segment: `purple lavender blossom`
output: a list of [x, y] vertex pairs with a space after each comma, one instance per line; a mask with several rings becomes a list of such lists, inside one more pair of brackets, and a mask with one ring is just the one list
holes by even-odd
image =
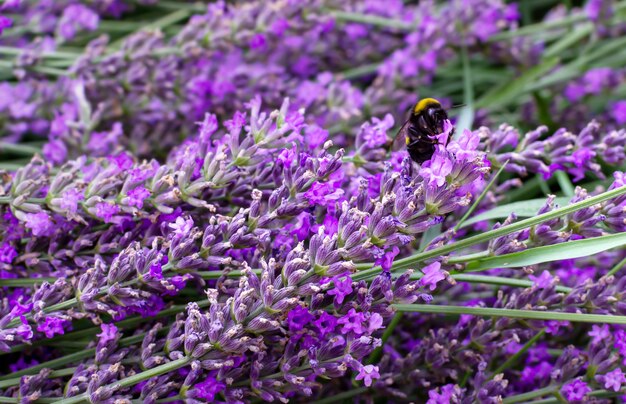
[[342, 276], [337, 276], [333, 277], [333, 282], [334, 288], [328, 291], [328, 294], [334, 296], [334, 301], [338, 304], [342, 304], [345, 296], [352, 292], [352, 278], [348, 275], [344, 275]]
[[10, 244], [10, 243], [4, 242], [0, 245], [0, 262], [3, 263], [7, 264], [11, 264], [14, 259], [18, 256], [17, 250]]
[[561, 392], [564, 398], [570, 402], [582, 401], [589, 392], [591, 392], [591, 388], [583, 380], [577, 379], [565, 384], [561, 389]]
[[441, 268], [441, 263], [437, 262], [433, 262], [427, 266], [422, 269], [424, 276], [421, 278], [420, 283], [422, 286], [427, 287], [432, 291], [436, 289], [437, 283], [445, 279], [445, 275]]
[[45, 318], [44, 322], [37, 327], [37, 330], [44, 333], [47, 338], [52, 338], [55, 334], [63, 335], [65, 331], [64, 329], [64, 325], [66, 321], [60, 318], [50, 316]]
[[364, 365], [359, 371], [355, 378], [357, 380], [363, 380], [363, 382], [367, 387], [371, 386], [374, 380], [380, 378], [380, 375], [378, 371], [378, 367], [373, 365]]
[[214, 401], [216, 395], [222, 391], [223, 391], [226, 386], [225, 382], [218, 381], [214, 378], [209, 376], [203, 381], [195, 385], [193, 390], [188, 393], [190, 397], [207, 400], [205, 401], [210, 402]]
[[5, 16], [0, 15], [0, 36], [6, 28], [9, 28], [13, 25], [13, 21], [9, 18]]
[[[509, 164], [476, 207], [478, 212], [500, 206], [528, 176], [540, 175], [554, 192], [557, 171], [578, 182], [570, 204], [625, 185], [624, 173], [614, 171], [626, 161], [623, 97], [615, 92], [626, 76], [612, 59], [599, 58], [592, 69], [557, 84], [543, 84], [568, 74], [571, 49], [564, 54], [563, 65], [538, 77], [532, 103], [497, 105], [524, 128], [537, 125], [533, 112], [549, 125], [567, 123], [569, 128], [549, 132], [545, 126], [524, 134], [507, 125], [463, 131], [446, 143], [454, 127], [447, 121], [432, 160], [417, 166], [403, 151], [388, 152], [389, 143], [416, 97], [436, 96], [448, 107], [461, 98], [459, 48], [467, 52], [469, 63], [482, 63], [474, 78], [477, 95], [497, 84], [496, 68], [523, 74], [543, 57], [543, 35], [515, 32], [520, 16], [516, 5], [500, 1], [472, 0], [445, 3], [360, 0], [353, 1], [279, 2], [273, 8], [261, 1], [182, 4], [179, 11], [154, 0], [20, 2], [12, 0], [0, 6], [18, 25], [0, 37], [0, 53], [15, 58], [0, 66], [7, 81], [0, 84], [1, 155], [14, 159], [0, 166], [0, 347], [16, 375], [0, 375], [4, 401], [196, 402], [300, 401], [331, 397], [361, 384], [363, 401], [491, 403], [547, 390], [571, 401], [584, 401], [592, 390], [620, 391], [625, 381], [626, 335], [620, 326], [534, 319], [463, 315], [456, 322], [449, 316], [401, 312], [413, 303], [512, 310], [619, 316], [626, 314], [622, 249], [520, 269], [493, 269], [481, 276], [460, 273], [468, 260], [624, 232], [626, 195], [442, 256], [422, 260], [419, 255], [490, 230], [489, 221], [467, 228], [456, 224], [484, 189], [494, 169]], [[594, 31], [578, 39], [582, 45], [618, 41], [624, 33], [611, 2], [589, 1], [583, 9], [556, 7], [545, 18], [547, 46], [563, 37], [561, 18], [589, 19]], [[130, 20], [114, 21], [127, 12], [141, 17], [148, 8], [165, 28], [145, 30]], [[490, 125], [502, 118], [489, 107], [476, 112], [472, 126]], [[549, 195], [539, 214], [556, 210], [556, 197]], [[507, 359], [533, 340], [535, 344], [513, 364]], [[517, 221], [513, 213], [493, 230]], [[612, 184], [587, 182], [613, 175]], [[557, 176], [565, 194], [570, 190], [561, 174]]]
[[72, 39], [76, 34], [78, 30], [87, 30], [92, 31], [98, 28], [99, 20], [99, 16], [94, 11], [87, 7], [79, 4], [73, 4], [65, 9], [62, 16], [59, 28], [59, 32], [62, 37], [67, 40]]
[[603, 384], [603, 387], [608, 390], [612, 390], [616, 392], [620, 390], [623, 383], [626, 382], [626, 377], [623, 372], [620, 368], [617, 368], [605, 374], [606, 375], [597, 376], [596, 379]]
[[604, 340], [609, 337], [610, 333], [609, 329], [607, 325], [597, 326], [599, 325], [593, 325], [592, 327], [592, 331], [591, 331], [587, 334], [592, 338], [591, 342], [596, 344], [600, 343]]
[[622, 125], [626, 124], [626, 102], [625, 100], [621, 100], [614, 103], [611, 108], [611, 113], [613, 118], [617, 124]]
[[53, 223], [50, 217], [47, 213], [43, 212], [37, 213], [29, 213], [24, 216], [25, 220], [25, 227], [31, 230], [34, 236], [49, 236], [54, 229]]

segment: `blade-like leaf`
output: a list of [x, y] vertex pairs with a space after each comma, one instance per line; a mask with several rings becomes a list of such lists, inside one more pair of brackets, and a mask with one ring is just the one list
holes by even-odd
[[423, 251], [428, 245], [429, 243], [441, 234], [441, 230], [442, 228], [441, 223], [438, 224], [429, 228], [423, 233], [421, 238], [419, 247], [419, 251]]
[[531, 68], [520, 76], [511, 80], [506, 80], [503, 85], [494, 88], [477, 101], [477, 108], [500, 107], [508, 103], [512, 100], [527, 92], [527, 88], [539, 78], [544, 76], [548, 72], [554, 68], [558, 63], [559, 59], [555, 57], [551, 57], [539, 64]]
[[[531, 217], [536, 216], [540, 208], [545, 204], [546, 200], [545, 198], [539, 198], [520, 202], [516, 202], [504, 205], [498, 206], [488, 211], [479, 214], [468, 219], [461, 227], [464, 227], [484, 220], [503, 219], [513, 213], [518, 217]], [[560, 197], [555, 199], [555, 204], [559, 206], [563, 206], [567, 205], [570, 199], [569, 197]]]
[[[420, 252], [404, 258], [395, 261], [392, 267], [392, 271], [396, 271], [404, 269], [413, 268], [418, 264], [432, 258], [444, 256], [452, 252], [457, 251], [518, 231], [522, 230], [543, 222], [559, 217], [622, 195], [626, 193], [626, 185], [621, 187], [610, 190], [583, 200], [545, 213], [521, 220], [502, 227], [478, 234], [426, 251]], [[352, 274], [351, 278], [356, 281], [373, 278], [381, 272], [381, 268], [372, 264], [372, 268], [359, 270], [356, 274]]]
[[589, 256], [614, 248], [626, 245], [626, 233], [619, 233], [605, 236], [566, 242], [558, 244], [533, 248], [514, 253], [480, 259], [467, 263], [467, 271], [479, 271], [494, 268], [505, 268], [520, 267], [561, 260], [572, 259]]
[[467, 47], [463, 46], [461, 49], [461, 54], [463, 69], [464, 106], [461, 110], [456, 122], [456, 132], [455, 137], [458, 137], [466, 129], [471, 130], [475, 116], [474, 105], [474, 89], [472, 69], [468, 54]]
[[461, 315], [466, 314], [489, 317], [521, 318], [527, 320], [553, 320], [560, 321], [601, 323], [610, 324], [626, 324], [626, 316], [577, 313], [546, 311], [478, 307], [452, 306], [424, 304], [393, 304], [392, 307], [396, 310], [402, 312], [413, 312], [443, 314]]
[[554, 43], [544, 51], [544, 57], [551, 57], [556, 56], [560, 54], [564, 51], [573, 46], [583, 39], [590, 35], [593, 31], [593, 26], [590, 22], [586, 24], [581, 24], [571, 33], [567, 35], [563, 35], [561, 39]]

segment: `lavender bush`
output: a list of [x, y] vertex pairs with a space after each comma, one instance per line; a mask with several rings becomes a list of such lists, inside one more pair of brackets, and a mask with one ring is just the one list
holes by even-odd
[[[594, 0], [568, 6], [481, 0], [425, 1], [328, 0], [207, 2], [131, 1], [7, 1], [0, 5], [0, 268], [0, 403], [317, 402], [425, 402], [429, 403], [616, 402], [626, 398], [626, 145], [625, 56], [626, 6], [621, 2]], [[418, 98], [436, 96], [453, 117], [445, 129], [455, 135], [421, 165], [388, 146]]]

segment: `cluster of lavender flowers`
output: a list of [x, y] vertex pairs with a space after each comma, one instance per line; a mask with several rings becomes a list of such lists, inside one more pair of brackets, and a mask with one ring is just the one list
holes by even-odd
[[[250, 99], [259, 94], [268, 106], [279, 107], [284, 97], [289, 97], [294, 105], [308, 111], [307, 119], [348, 137], [345, 142], [350, 142], [350, 131], [371, 117], [391, 112], [398, 121], [416, 97], [414, 89], [432, 82], [438, 68], [460, 46], [470, 46], [473, 52], [483, 52], [482, 44], [495, 34], [516, 25], [519, 17], [515, 5], [479, 0], [470, 5], [456, 1], [442, 8], [429, 2], [409, 6], [398, 0], [384, 5], [372, 0], [350, 2], [326, 0], [301, 2], [280, 2], [269, 8], [263, 1], [228, 4], [220, 2], [208, 5], [205, 13], [194, 14], [175, 36], [169, 37], [158, 31], [137, 31], [115, 44], [105, 35], [91, 40], [81, 56], [68, 55], [56, 65], [67, 65], [67, 73], [83, 82], [85, 96], [76, 96], [75, 81], [67, 78], [48, 80], [40, 68], [63, 42], [54, 32], [96, 29], [99, 14], [117, 16], [130, 6], [123, 2], [96, 2], [91, 9], [78, 4], [65, 7], [59, 4], [51, 7], [65, 11], [56, 19], [52, 10], [20, 6], [24, 21], [37, 20], [49, 14], [51, 27], [39, 29], [44, 43], [28, 53], [20, 52], [13, 69], [21, 78], [19, 83], [4, 83], [3, 91], [9, 94], [6, 107], [0, 102], [3, 129], [15, 140], [36, 133], [49, 139], [44, 156], [58, 164], [83, 154], [107, 156], [118, 143], [129, 147], [142, 157], [163, 156], [186, 136], [194, 132], [195, 123], [209, 110], [226, 120]], [[403, 28], [377, 27], [342, 19], [335, 15], [336, 11], [397, 20], [403, 24]], [[343, 73], [358, 65], [377, 66], [365, 75], [363, 83], [346, 80]], [[81, 98], [86, 98], [94, 107], [93, 114], [80, 113]], [[463, 34], [452, 28], [456, 24], [467, 27]], [[19, 106], [9, 104], [9, 99], [20, 99]]]
[[[196, 3], [142, 0], [11, 2], [0, 5], [0, 53], [15, 57], [0, 67], [0, 262], [0, 402], [122, 403], [303, 401], [307, 399], [442, 403], [586, 402], [626, 396], [626, 250], [626, 138], [624, 104], [617, 90], [626, 77], [617, 60], [582, 72], [564, 62], [543, 78], [555, 96], [548, 102], [537, 92], [533, 104], [520, 99], [515, 125], [501, 124], [499, 106], [481, 103], [470, 129], [456, 128], [448, 121], [431, 158], [421, 165], [389, 147], [411, 104], [429, 88], [447, 107], [463, 87], [464, 64], [479, 58], [523, 72], [544, 59], [542, 37], [516, 33], [523, 20], [515, 5], [499, 1], [461, 0], [444, 3], [360, 0], [256, 1]], [[553, 8], [544, 18], [546, 39], [564, 35], [564, 27], [580, 21], [582, 34], [606, 52], [622, 42], [621, 4], [592, 0], [582, 9]], [[477, 93], [494, 84], [493, 77], [477, 69], [473, 78]], [[150, 19], [151, 30], [130, 19], [127, 15]], [[517, 210], [522, 202], [536, 207]]]
[[[432, 293], [441, 285], [449, 296], [459, 295], [449, 274], [459, 268], [443, 258], [418, 264], [419, 271], [392, 272], [394, 257], [416, 253], [421, 235], [464, 210], [484, 185], [490, 162], [479, 141], [483, 130], [467, 131], [437, 150], [430, 161], [418, 167], [400, 152], [388, 159], [385, 152], [392, 116], [361, 125], [353, 152], [335, 149], [330, 140], [305, 136], [325, 130], [304, 120], [302, 111], [292, 111], [286, 101], [280, 110], [264, 113], [259, 98], [248, 103], [249, 113], [238, 112], [221, 126], [214, 115], [207, 114], [199, 126], [199, 134], [172, 151], [166, 163], [136, 160], [127, 152], [105, 158], [82, 157], [57, 167], [36, 157], [24, 167], [3, 177], [2, 276], [9, 283], [27, 279], [32, 282], [3, 287], [0, 342], [5, 355], [15, 356], [11, 370], [28, 374], [6, 385], [3, 396], [31, 399], [63, 397], [67, 402], [139, 399], [150, 402], [170, 397], [191, 402], [206, 401], [290, 400], [349, 388], [351, 377], [367, 386], [379, 385], [401, 399], [403, 387], [415, 384], [398, 378], [412, 373], [398, 370], [399, 362], [388, 357], [394, 344], [386, 344], [380, 362], [372, 360], [385, 341], [384, 328], [397, 313], [394, 304], [433, 303]], [[563, 311], [622, 313], [617, 304], [622, 288], [612, 277], [588, 282], [566, 295], [555, 293], [556, 279], [543, 274], [529, 290], [501, 292], [491, 306], [507, 308], [557, 308]], [[511, 251], [501, 246], [549, 245], [564, 241], [551, 233], [596, 237], [606, 232], [597, 225], [618, 226], [606, 218], [623, 216], [624, 196], [564, 217], [569, 232], [559, 229], [564, 222], [547, 222], [522, 234], [516, 233], [492, 240], [485, 251], [496, 255]], [[424, 374], [420, 385], [431, 388], [430, 395], [454, 393], [469, 400], [524, 391], [531, 383], [509, 388], [501, 375], [490, 385], [487, 365], [480, 365], [471, 388], [437, 387], [460, 381], [455, 377]], [[490, 340], [505, 334], [501, 346], [530, 338], [531, 332], [514, 321], [498, 321], [501, 331], [489, 331]], [[88, 337], [78, 344], [86, 355], [65, 363], [64, 350], [53, 343], [76, 335]], [[438, 344], [425, 337], [404, 367], [430, 362], [428, 344]], [[454, 348], [467, 367], [490, 362], [460, 344]], [[439, 327], [440, 334], [490, 329], [490, 323], [473, 317], [479, 324], [468, 328], [466, 318], [458, 330]], [[401, 351], [405, 335], [415, 341], [414, 320], [396, 325]], [[358, 280], [359, 265], [380, 265], [382, 269]], [[58, 362], [78, 365], [70, 374], [58, 369]], [[609, 376], [607, 366], [597, 374], [598, 386]], [[610, 190], [623, 188], [623, 176], [617, 176]], [[446, 233], [432, 241], [430, 250], [447, 240]], [[539, 320], [534, 328], [564, 326]], [[580, 189], [573, 202], [588, 198]], [[433, 328], [438, 320], [418, 319]], [[550, 198], [540, 213], [553, 209]], [[473, 363], [463, 355], [475, 355]]]
[[[392, 304], [432, 300], [429, 294], [446, 276], [437, 264], [426, 267], [422, 280], [411, 280], [412, 270], [395, 278], [388, 271], [395, 255], [447, 214], [469, 203], [471, 190], [480, 184], [488, 168], [476, 142], [462, 138], [439, 151], [430, 166], [417, 171], [408, 158], [396, 165], [383, 161], [388, 128], [393, 125], [391, 117], [364, 124], [356, 138], [359, 147], [349, 159], [358, 163], [343, 163], [344, 150], [331, 153], [332, 141], [308, 146], [301, 134], [323, 129], [304, 124], [301, 113], [289, 113], [288, 104], [270, 114], [262, 113], [259, 99], [250, 102], [250, 117], [238, 112], [220, 131], [215, 116], [207, 114], [198, 137], [173, 151], [167, 163], [136, 162], [125, 152], [114, 157], [72, 160], [57, 169], [37, 158], [23, 168], [6, 176], [3, 188], [2, 274], [5, 279], [59, 278], [30, 288], [4, 288], [1, 341], [4, 351], [71, 333], [75, 321], [86, 320], [103, 325], [93, 361], [82, 362], [62, 396], [89, 396], [92, 401], [131, 397], [134, 391], [109, 385], [143, 369], [163, 368], [165, 373], [142, 387], [140, 398], [152, 401], [175, 393], [190, 399], [211, 399], [219, 392], [229, 401], [253, 397], [284, 400], [297, 394], [311, 395], [319, 385], [318, 377], [341, 378], [353, 372], [368, 385], [379, 376], [377, 366], [367, 363], [367, 356], [381, 344], [381, 328], [393, 313]], [[121, 363], [133, 348], [119, 346], [120, 334], [112, 321], [130, 320], [135, 313], [144, 317], [147, 331], [138, 352], [142, 359], [135, 364]], [[158, 337], [158, 330], [167, 326], [151, 319], [182, 297], [181, 292], [205, 287], [207, 299], [195, 299], [169, 328], [167, 336]], [[369, 280], [352, 281], [358, 262], [380, 262], [386, 270]], [[20, 386], [20, 396], [32, 395], [35, 385]], [[51, 386], [61, 382], [45, 372], [39, 374]], [[50, 387], [44, 397], [58, 397], [60, 392]], [[32, 363], [33, 358], [22, 358], [19, 362]]]
[[[131, 148], [142, 157], [165, 156], [170, 149], [194, 131], [194, 125], [208, 109], [225, 120], [257, 94], [270, 106], [278, 107], [284, 97], [290, 97], [295, 106], [307, 108], [307, 120], [328, 128], [350, 145], [353, 131], [364, 120], [390, 112], [400, 121], [417, 96], [416, 89], [432, 86], [438, 75], [446, 75], [447, 66], [462, 46], [470, 53], [523, 68], [538, 62], [543, 42], [532, 38], [499, 39], [498, 35], [518, 27], [520, 15], [515, 4], [480, 0], [450, 2], [442, 5], [422, 1], [416, 6], [393, 0], [383, 6], [376, 0], [345, 2], [326, 0], [306, 2], [281, 2], [270, 8], [262, 1], [237, 4], [212, 3], [206, 7], [180, 4], [181, 9], [195, 14], [173, 35], [119, 26], [125, 37], [114, 40], [105, 35], [83, 35], [81, 41], [90, 40], [83, 55], [62, 50], [65, 43], [71, 43], [79, 32], [98, 32], [99, 21], [112, 23], [124, 13], [134, 11], [138, 2], [106, 1], [85, 5], [79, 2], [47, 2], [36, 7], [16, 0], [2, 6], [20, 24], [0, 37], [1, 50], [15, 56], [15, 61], [7, 67], [20, 81], [1, 83], [6, 102], [0, 102], [1, 123], [6, 140], [14, 141], [34, 134], [48, 139], [45, 157], [58, 164], [85, 153], [106, 157], [119, 143]], [[565, 86], [558, 82], [550, 112], [559, 122], [572, 121], [572, 130], [588, 122], [595, 113], [580, 99], [606, 92], [623, 82], [622, 70], [605, 67], [591, 70]], [[570, 17], [582, 16], [596, 23], [612, 18], [611, 7], [607, 4], [583, 11], [572, 11]], [[625, 101], [615, 98], [602, 122], [612, 126], [624, 124]], [[95, 109], [91, 116], [83, 115], [75, 91], [76, 82], [66, 76], [82, 80], [86, 97]], [[533, 103], [526, 104], [525, 121], [538, 122]], [[366, 18], [387, 19], [391, 24], [371, 25]], [[446, 93], [454, 94], [463, 86], [439, 91], [447, 104]], [[621, 31], [616, 28], [604, 36], [618, 38]], [[159, 2], [148, 1], [142, 2], [159, 9]], [[164, 1], [162, 12], [172, 11]], [[489, 122], [482, 111], [479, 119]], [[49, 74], [64, 76], [50, 80]], [[547, 23], [557, 17], [546, 16]]]

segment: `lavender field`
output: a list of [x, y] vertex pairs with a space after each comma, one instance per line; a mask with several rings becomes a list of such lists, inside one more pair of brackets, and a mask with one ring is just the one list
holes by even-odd
[[626, 1], [380, 0], [241, 0], [217, 1], [115, 0], [5, 0], [0, 3], [0, 403], [431, 403], [626, 403]]

